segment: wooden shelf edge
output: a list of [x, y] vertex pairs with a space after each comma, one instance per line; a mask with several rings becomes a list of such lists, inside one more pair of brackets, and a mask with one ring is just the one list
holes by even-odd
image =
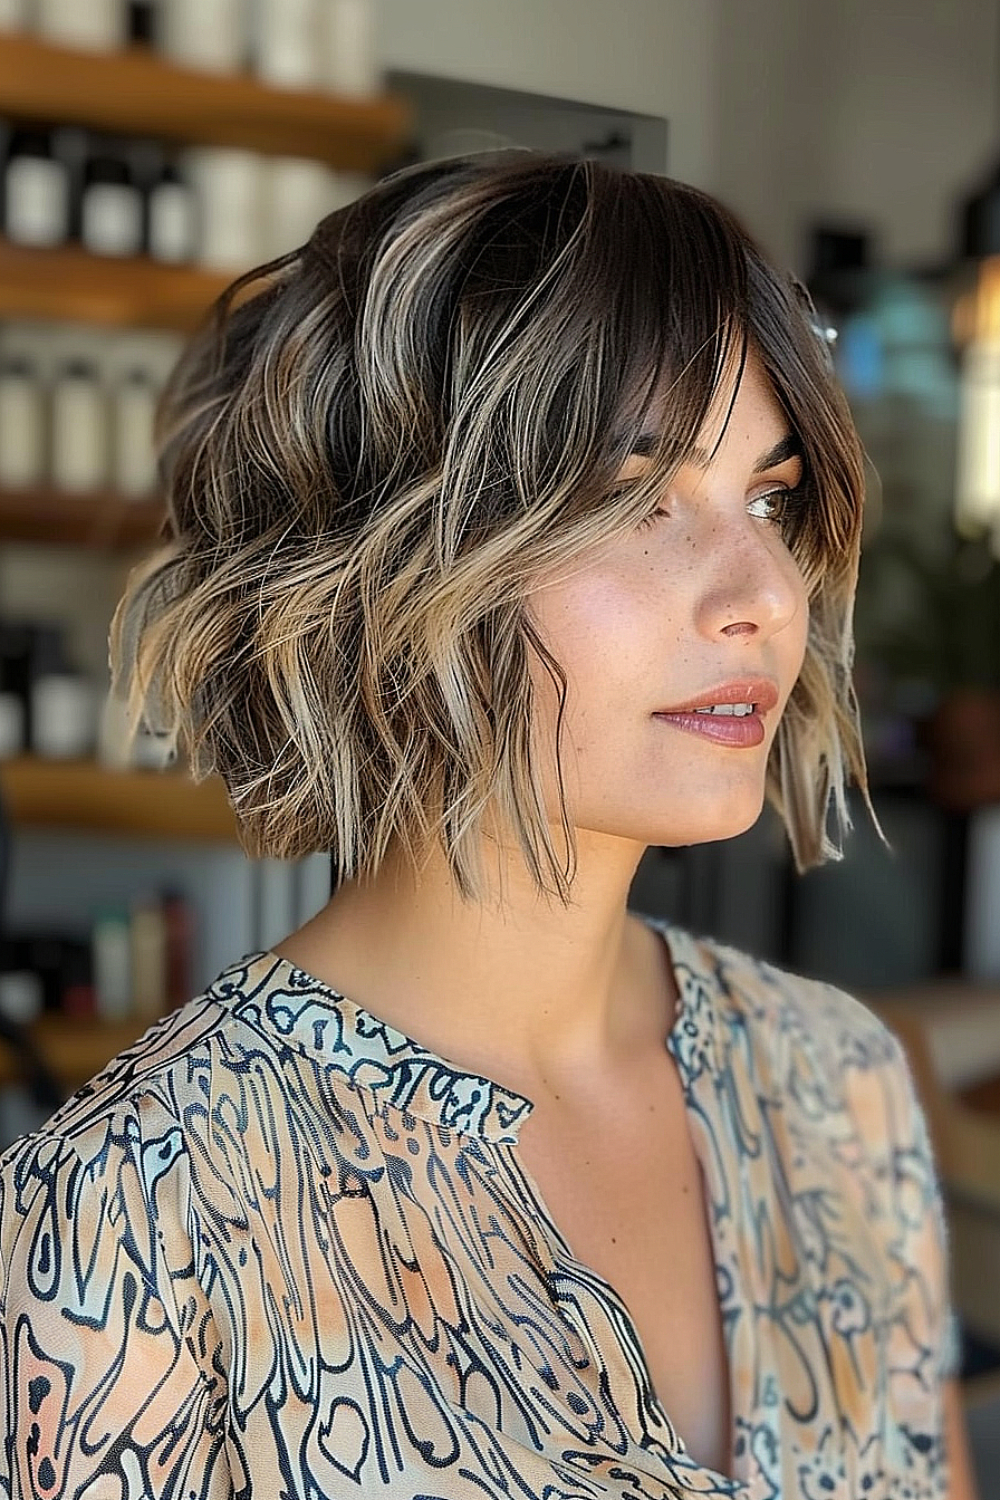
[[214, 777], [198, 784], [179, 771], [124, 770], [115, 772], [91, 761], [49, 761], [28, 755], [0, 762], [0, 789], [14, 827], [79, 829], [109, 835], [180, 841], [238, 844], [236, 823], [222, 779]]
[[89, 549], [124, 550], [153, 545], [158, 538], [165, 514], [165, 503], [159, 496], [134, 500], [109, 492], [104, 493], [70, 494], [45, 487], [20, 491], [0, 489], [0, 542], [26, 542], [52, 546], [81, 546]]
[[74, 245], [55, 248], [22, 247], [0, 238], [0, 317], [37, 318], [94, 323], [117, 327], [151, 327], [189, 333], [201, 323], [215, 301], [240, 272], [216, 272], [197, 266], [170, 266], [146, 257], [122, 258], [96, 256]]
[[0, 37], [0, 114], [38, 121], [58, 120], [95, 128], [155, 136], [180, 142], [238, 146], [264, 153], [310, 157], [347, 170], [370, 171], [387, 163], [406, 141], [412, 113], [406, 101], [390, 93], [357, 100], [314, 90], [288, 90], [268, 85], [247, 74], [221, 74], [181, 67], [144, 48], [134, 47], [115, 53], [97, 53], [57, 46], [29, 35], [8, 34]]

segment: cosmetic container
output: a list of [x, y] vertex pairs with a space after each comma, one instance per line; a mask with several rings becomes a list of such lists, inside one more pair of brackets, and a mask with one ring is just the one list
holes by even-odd
[[179, 64], [201, 70], [224, 73], [240, 71], [246, 66], [249, 37], [249, 9], [246, 0], [161, 0], [155, 15], [155, 35], [157, 48]]
[[153, 434], [158, 391], [148, 372], [136, 366], [126, 372], [112, 392], [111, 411], [112, 445], [111, 482], [115, 492], [129, 499], [144, 499], [156, 489], [157, 475]]
[[0, 620], [0, 757], [5, 758], [23, 753], [30, 746], [30, 689], [32, 674], [32, 660], [35, 643], [34, 629], [29, 623], [15, 620]]
[[267, 82], [286, 88], [317, 88], [322, 82], [322, 46], [326, 0], [257, 0], [253, 14], [253, 37], [252, 54], [254, 71]]
[[162, 1015], [167, 1007], [167, 928], [160, 902], [154, 899], [145, 899], [134, 902], [131, 911], [130, 944], [131, 988], [132, 1013], [142, 1019], [152, 1020]]
[[0, 760], [15, 758], [23, 754], [26, 747], [26, 727], [24, 702], [17, 694], [0, 687]]
[[146, 250], [151, 257], [161, 262], [174, 264], [190, 262], [195, 258], [198, 246], [198, 210], [194, 191], [190, 183], [186, 181], [177, 162], [168, 158], [163, 164], [147, 195]]
[[46, 396], [37, 368], [26, 356], [11, 354], [0, 358], [0, 489], [21, 489], [39, 486], [45, 478], [47, 463]]
[[262, 245], [264, 175], [261, 157], [249, 151], [225, 148], [196, 148], [185, 153], [183, 159], [184, 171], [194, 187], [200, 228], [197, 259], [204, 265], [227, 272], [239, 272], [263, 260]]
[[168, 887], [161, 891], [161, 904], [165, 928], [167, 1006], [171, 1008], [186, 1003], [192, 996], [192, 974], [194, 931], [194, 916], [190, 901], [179, 889]]
[[111, 906], [100, 909], [92, 926], [92, 964], [96, 1011], [100, 1018], [107, 1021], [126, 1020], [132, 1012], [131, 937], [129, 913], [123, 907]]
[[39, 1018], [43, 1010], [43, 985], [40, 975], [29, 970], [14, 970], [0, 973], [0, 1013], [6, 1021], [18, 1026], [28, 1026]]
[[98, 141], [84, 168], [80, 213], [80, 237], [85, 248], [93, 254], [126, 257], [138, 255], [143, 247], [144, 209], [142, 193], [133, 179], [132, 169], [124, 147], [109, 141]]
[[34, 29], [47, 40], [68, 47], [99, 51], [114, 51], [125, 47], [128, 37], [128, 13], [126, 0], [34, 0]]
[[97, 703], [93, 685], [67, 657], [64, 642], [64, 626], [45, 622], [34, 625], [28, 686], [30, 749], [37, 756], [54, 760], [87, 758], [93, 753], [95, 736]]
[[51, 477], [55, 488], [73, 492], [93, 492], [106, 487], [109, 479], [108, 448], [108, 413], [106, 396], [95, 365], [83, 359], [74, 359], [64, 365], [57, 374], [52, 386], [51, 411], [52, 448], [51, 453]]
[[93, 686], [82, 674], [64, 668], [36, 678], [31, 688], [32, 752], [42, 758], [56, 760], [87, 758], [94, 749], [96, 705]]
[[334, 172], [322, 162], [291, 157], [271, 157], [263, 162], [262, 260], [276, 258], [301, 246], [310, 238], [317, 224], [338, 203]]
[[378, 92], [381, 84], [377, 55], [376, 14], [373, 0], [327, 0], [323, 14], [322, 59], [326, 86], [331, 92], [349, 97], [367, 98]]
[[51, 131], [43, 128], [26, 128], [12, 131], [4, 171], [4, 233], [12, 243], [33, 247], [51, 247], [64, 243], [68, 237], [70, 222], [70, 178], [66, 163], [53, 156]]
[[0, 32], [14, 32], [28, 30], [30, 21], [29, 10], [27, 0], [0, 0]]

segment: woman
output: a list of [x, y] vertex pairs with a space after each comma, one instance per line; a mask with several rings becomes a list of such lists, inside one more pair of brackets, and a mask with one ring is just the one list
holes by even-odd
[[782, 812], [801, 868], [828, 856], [827, 807], [844, 823], [844, 776], [865, 780], [848, 667], [863, 480], [857, 440], [802, 303], [723, 209], [690, 187], [524, 150], [426, 163], [397, 173], [319, 226], [307, 247], [244, 280], [179, 368], [160, 434], [172, 540], [131, 582], [112, 627], [113, 664], [134, 708], [185, 748], [196, 773], [222, 772], [251, 854], [333, 853], [342, 880], [327, 908], [271, 951], [242, 957], [7, 1156], [2, 1176], [5, 1367], [11, 1494], [468, 1497], [957, 1496], [970, 1494], [954, 1407], [943, 1220], [926, 1134], [898, 1044], [852, 999], [626, 911], [630, 882], [645, 848], [727, 838], [755, 822], [767, 790]]

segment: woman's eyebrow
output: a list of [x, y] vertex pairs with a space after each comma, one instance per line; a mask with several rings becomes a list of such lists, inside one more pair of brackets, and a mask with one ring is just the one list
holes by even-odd
[[804, 450], [800, 439], [795, 433], [788, 433], [769, 450], [759, 456], [754, 465], [753, 473], [760, 473], [777, 466], [794, 458], [804, 459]]
[[[753, 474], [762, 473], [791, 459], [804, 457], [801, 440], [794, 433], [788, 433], [771, 448], [759, 456], [753, 465]], [[629, 453], [639, 456], [650, 456], [655, 452], [657, 443], [656, 434], [639, 434], [632, 444]], [[708, 469], [711, 457], [704, 448], [692, 447], [687, 456], [687, 462], [698, 469]]]

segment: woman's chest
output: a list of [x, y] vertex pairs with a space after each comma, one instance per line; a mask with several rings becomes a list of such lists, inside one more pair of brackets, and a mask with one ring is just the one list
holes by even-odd
[[[281, 1191], [257, 1192], [242, 1234], [230, 1226], [210, 1294], [219, 1327], [240, 1318], [227, 1332], [230, 1400], [245, 1413], [265, 1409], [276, 1368], [302, 1372], [302, 1412], [363, 1397], [373, 1412], [424, 1411], [434, 1441], [420, 1428], [420, 1443], [442, 1452], [457, 1412], [531, 1448], [580, 1444], [622, 1453], [624, 1437], [664, 1436], [636, 1396], [644, 1363], [660, 1405], [694, 1460], [726, 1475], [739, 1440], [773, 1425], [773, 1475], [797, 1454], [827, 1477], [841, 1462], [820, 1440], [839, 1412], [868, 1434], [879, 1377], [871, 1263], [859, 1259], [867, 1231], [830, 1170], [829, 1155], [802, 1162], [795, 1150], [775, 1155], [778, 1133], [765, 1134], [747, 1106], [740, 1119], [754, 1126], [759, 1154], [741, 1160], [719, 1120], [715, 1151], [697, 1135], [667, 1077], [652, 1127], [526, 1128], [546, 1124], [540, 1112], [524, 1123], [517, 1147], [480, 1145], [404, 1119], [330, 1170], [294, 1182], [288, 1168], [277, 1175]], [[621, 1296], [629, 1316], [622, 1319], [601, 1280]], [[722, 1336], [722, 1311], [731, 1331], [732, 1371]], [[758, 1461], [756, 1456], [738, 1459], [745, 1478]]]
[[639, 1090], [628, 1111], [616, 1118], [595, 1121], [585, 1130], [539, 1120], [535, 1131], [523, 1130], [520, 1150], [545, 1208], [577, 1261], [606, 1280], [626, 1305], [655, 1394], [681, 1441], [696, 1460], [721, 1473], [729, 1471], [731, 1448], [730, 1386], [705, 1183], [688, 1128], [682, 1094], [671, 1064], [664, 1059], [648, 1092]]

